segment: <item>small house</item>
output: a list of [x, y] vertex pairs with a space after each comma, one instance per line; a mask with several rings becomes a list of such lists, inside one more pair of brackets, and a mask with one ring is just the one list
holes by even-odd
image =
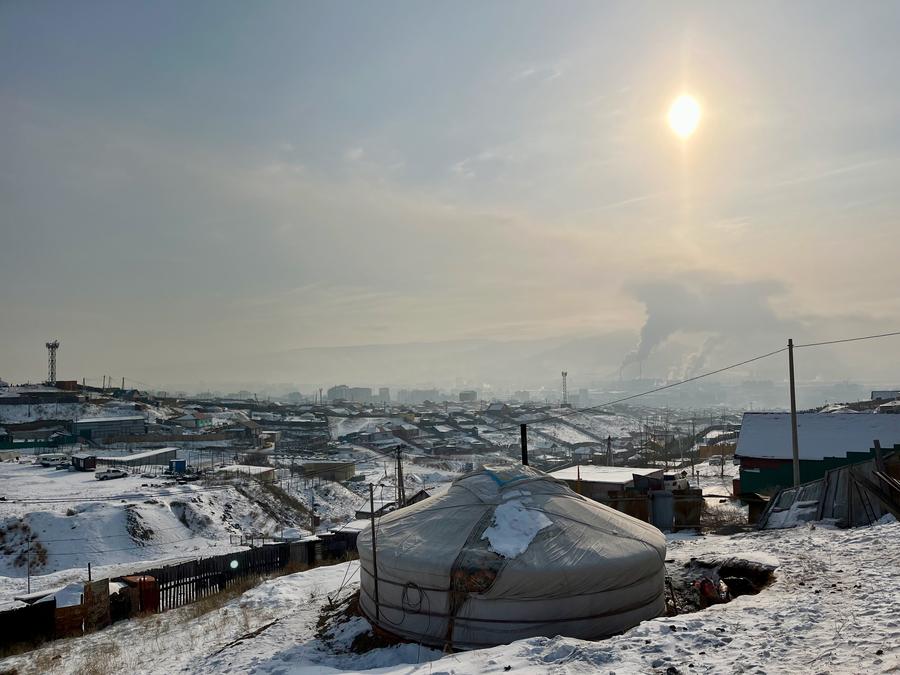
[[[900, 416], [868, 413], [798, 413], [797, 420], [800, 483], [804, 483], [822, 479], [827, 471], [875, 457], [874, 441], [878, 441], [885, 447], [900, 444]], [[743, 415], [742, 429], [735, 454], [740, 463], [739, 492], [769, 493], [793, 485], [793, 455], [790, 413], [748, 412]]]
[[370, 519], [373, 515], [372, 507], [374, 509], [374, 517], [379, 518], [391, 511], [395, 510], [396, 506], [396, 501], [380, 500], [376, 499], [372, 506], [368, 500], [355, 512], [355, 519]]
[[72, 467], [76, 470], [81, 471], [94, 471], [96, 468], [97, 459], [96, 455], [85, 453], [76, 453], [71, 456]]

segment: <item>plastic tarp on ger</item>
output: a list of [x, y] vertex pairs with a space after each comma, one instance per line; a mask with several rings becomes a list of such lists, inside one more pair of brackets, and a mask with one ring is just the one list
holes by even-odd
[[560, 635], [590, 640], [614, 634], [665, 612], [665, 538], [657, 528], [574, 493], [565, 483], [525, 466], [508, 468], [486, 468], [456, 479], [446, 493], [384, 516], [376, 523], [378, 598], [377, 609], [371, 530], [363, 530], [358, 539], [361, 568], [361, 608], [376, 626], [397, 636], [437, 646], [468, 649], [501, 644], [528, 637]]

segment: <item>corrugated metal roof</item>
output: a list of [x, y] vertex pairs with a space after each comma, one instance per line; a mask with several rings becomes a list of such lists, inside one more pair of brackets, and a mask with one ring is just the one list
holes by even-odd
[[[874, 446], [873, 441], [878, 439], [885, 448], [900, 443], [900, 415], [847, 413], [798, 413], [798, 439], [800, 460], [821, 460], [827, 457], [845, 457], [850, 452], [867, 452]], [[735, 454], [739, 457], [779, 459], [793, 459], [790, 413], [745, 413]]]

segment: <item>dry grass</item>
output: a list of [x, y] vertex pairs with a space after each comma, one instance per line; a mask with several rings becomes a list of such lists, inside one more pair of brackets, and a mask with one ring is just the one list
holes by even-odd
[[222, 591], [208, 596], [183, 607], [184, 620], [188, 621], [196, 619], [204, 615], [221, 608], [233, 599], [242, 595], [247, 591], [262, 583], [267, 577], [245, 577], [232, 584]]
[[79, 671], [80, 675], [112, 675], [116, 673], [124, 672], [123, 665], [122, 652], [120, 646], [114, 642], [104, 642], [96, 645], [91, 651], [91, 655], [90, 660], [84, 661], [80, 664]]
[[753, 529], [747, 520], [747, 514], [741, 509], [729, 503], [712, 506], [704, 504], [701, 514], [701, 526], [703, 530], [718, 534], [726, 534]]

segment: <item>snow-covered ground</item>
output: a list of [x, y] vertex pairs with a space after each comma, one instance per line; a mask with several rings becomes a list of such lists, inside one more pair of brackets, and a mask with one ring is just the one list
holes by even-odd
[[627, 437], [631, 431], [640, 431], [640, 423], [638, 419], [621, 414], [587, 411], [567, 415], [566, 419], [577, 426], [581, 427], [602, 438], [609, 436], [616, 438]]
[[547, 422], [533, 425], [536, 430], [561, 442], [569, 444], [588, 443], [598, 443], [597, 439], [590, 436], [566, 424], [558, 422]]
[[93, 473], [62, 471], [32, 465], [0, 462], [0, 517], [0, 603], [26, 591], [26, 577], [30, 566], [32, 591], [53, 588], [84, 578], [90, 562], [98, 579], [105, 571], [143, 562], [220, 554], [233, 549], [232, 534], [277, 534], [283, 527], [306, 528], [309, 524], [254, 484], [241, 487], [195, 483], [184, 485], [136, 476], [97, 482]]
[[374, 428], [392, 421], [389, 417], [354, 417], [350, 418], [342, 417], [328, 417], [329, 427], [331, 433], [331, 437], [335, 440], [345, 435], [353, 433], [357, 433], [368, 427]]
[[0, 398], [0, 423], [13, 424], [47, 420], [72, 420], [90, 417], [101, 417], [142, 415], [150, 422], [159, 422], [182, 413], [180, 409], [164, 408], [156, 408], [125, 401], [111, 400], [98, 403], [93, 402], [77, 403], [49, 403], [34, 405], [5, 405]]
[[[710, 464], [708, 460], [694, 465], [695, 474], [691, 481], [692, 487], [701, 487], [705, 494], [728, 495], [733, 494], [733, 479], [739, 476], [739, 466], [734, 464], [731, 457], [726, 457], [721, 465]], [[687, 466], [686, 470], [690, 478], [691, 470]]]
[[900, 617], [897, 613], [900, 585], [900, 523], [892, 522], [854, 530], [835, 530], [822, 527], [745, 533], [729, 536], [671, 537], [668, 556], [676, 565], [694, 556], [750, 554], [780, 561], [775, 583], [758, 595], [744, 596], [701, 612], [649, 620], [617, 637], [595, 642], [558, 637], [528, 639], [489, 649], [445, 655], [434, 649], [405, 644], [357, 655], [339, 649], [369, 628], [365, 619], [355, 619], [329, 638], [315, 636], [320, 611], [340, 589], [343, 597], [358, 588], [358, 562], [325, 567], [268, 581], [218, 609], [193, 620], [191, 607], [140, 620], [123, 622], [84, 638], [58, 641], [26, 655], [0, 661], [0, 670], [17, 668], [22, 673], [81, 673], [94, 663], [102, 672], [183, 673], [268, 673], [282, 675], [373, 670], [379, 673], [676, 673], [855, 673], [896, 672], [900, 665]]
[[309, 481], [296, 481], [286, 487], [287, 491], [307, 508], [316, 512], [321, 517], [320, 530], [330, 528], [347, 522], [354, 519], [356, 511], [362, 507], [367, 498], [362, 493], [363, 489], [367, 490], [367, 484], [362, 484], [357, 493], [338, 482], [313, 479]]
[[[99, 416], [112, 415], [117, 414], [113, 411], [107, 411], [101, 406], [89, 403], [51, 403], [35, 405], [4, 405], [0, 401], [0, 423], [22, 423], [40, 420], [68, 420]], [[130, 414], [135, 414], [133, 408]]]

